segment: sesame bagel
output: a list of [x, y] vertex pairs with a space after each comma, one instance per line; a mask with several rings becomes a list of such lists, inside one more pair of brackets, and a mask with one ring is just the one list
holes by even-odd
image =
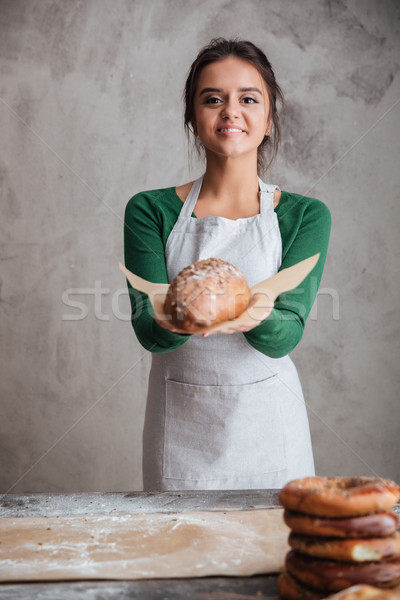
[[373, 513], [356, 517], [334, 518], [316, 517], [286, 510], [284, 512], [284, 520], [291, 530], [297, 533], [311, 536], [324, 537], [347, 538], [380, 537], [393, 535], [397, 530], [399, 521], [396, 513]]
[[355, 584], [363, 583], [383, 588], [392, 587], [400, 583], [400, 558], [383, 562], [363, 562], [359, 563], [339, 562], [305, 556], [292, 549], [286, 556], [286, 568], [293, 576], [304, 584], [317, 589], [332, 591], [338, 591]]
[[368, 585], [360, 584], [361, 585], [356, 585], [336, 593], [326, 598], [326, 600], [400, 600], [400, 589], [392, 590], [388, 589], [384, 590]]
[[286, 571], [285, 571], [278, 577], [278, 590], [281, 597], [285, 600], [321, 600], [326, 597], [326, 592], [308, 587], [303, 584]]
[[292, 532], [289, 537], [288, 542], [293, 549], [310, 556], [341, 561], [347, 561], [360, 562], [389, 560], [400, 556], [400, 535], [396, 534], [390, 537], [382, 538], [344, 539], [316, 538], [296, 534]]
[[390, 510], [400, 497], [400, 490], [395, 482], [383, 479], [364, 477], [307, 477], [289, 482], [280, 492], [279, 499], [283, 507], [290, 510], [317, 516], [329, 517], [352, 516], [367, 514], [373, 512], [381, 512]]

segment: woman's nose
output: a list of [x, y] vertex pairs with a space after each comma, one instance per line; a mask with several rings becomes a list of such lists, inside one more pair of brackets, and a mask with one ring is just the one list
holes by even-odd
[[223, 107], [222, 113], [222, 117], [226, 119], [233, 118], [235, 118], [239, 116], [239, 108], [236, 102], [232, 101], [228, 101]]

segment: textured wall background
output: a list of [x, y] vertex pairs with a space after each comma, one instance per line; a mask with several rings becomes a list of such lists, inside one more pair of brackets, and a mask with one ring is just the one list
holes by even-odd
[[[130, 325], [125, 283], [117, 262], [123, 258], [122, 220], [126, 201], [139, 190], [180, 184], [199, 175], [202, 167], [193, 161], [189, 171], [182, 122], [181, 94], [186, 73], [198, 49], [216, 35], [250, 38], [267, 52], [286, 95], [281, 156], [268, 179], [287, 189], [320, 198], [329, 205], [333, 218], [332, 242], [320, 293], [301, 344], [293, 353], [303, 384], [311, 425], [318, 474], [373, 474], [400, 479], [398, 397], [399, 335], [398, 331], [399, 127], [400, 96], [399, 45], [400, 4], [394, 0], [215, 1], [179, 0], [4, 0], [0, 1], [1, 245], [1, 300], [2, 350], [0, 444], [0, 491], [108, 491], [141, 489], [141, 435], [150, 356], [137, 342]], [[87, 317], [77, 320], [83, 308], [65, 305], [65, 294], [86, 306]]]

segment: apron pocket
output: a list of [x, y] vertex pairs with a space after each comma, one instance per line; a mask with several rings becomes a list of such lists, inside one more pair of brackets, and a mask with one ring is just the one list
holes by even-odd
[[281, 383], [276, 375], [251, 384], [214, 386], [186, 384], [173, 380], [166, 380], [166, 406], [164, 437], [163, 476], [167, 478], [194, 480], [228, 479], [231, 477], [259, 475], [286, 469], [284, 426], [282, 416], [279, 390]]

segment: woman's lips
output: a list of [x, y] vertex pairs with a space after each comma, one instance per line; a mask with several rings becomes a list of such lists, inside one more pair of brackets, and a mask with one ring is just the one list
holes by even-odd
[[229, 128], [225, 127], [223, 128], [219, 128], [217, 129], [217, 133], [224, 136], [236, 136], [245, 133], [245, 131], [239, 128]]

